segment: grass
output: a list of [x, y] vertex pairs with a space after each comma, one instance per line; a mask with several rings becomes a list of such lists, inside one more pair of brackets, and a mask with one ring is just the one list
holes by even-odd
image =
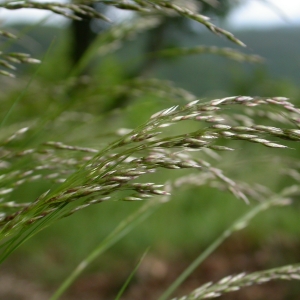
[[[58, 274], [49, 275], [62, 283], [50, 299], [58, 299], [71, 284], [104, 253], [110, 260], [104, 263], [108, 268], [114, 257], [134, 257], [153, 244], [150, 250], [169, 257], [185, 251], [190, 253], [207, 248], [161, 299], [167, 299], [178, 286], [213, 250], [233, 232], [243, 229], [256, 213], [269, 208], [271, 203], [294, 205], [290, 201], [300, 195], [297, 186], [299, 165], [289, 154], [294, 144], [300, 140], [299, 121], [299, 110], [285, 97], [263, 97], [235, 96], [207, 101], [195, 100], [196, 96], [165, 81], [143, 77], [137, 78], [126, 77], [116, 58], [110, 53], [106, 62], [96, 65], [94, 74], [86, 78], [77, 75], [94, 59], [98, 49], [102, 49], [101, 55], [108, 54], [103, 49], [134, 33], [150, 29], [161, 21], [156, 18], [144, 22], [141, 17], [131, 23], [111, 28], [98, 39], [84, 58], [65, 80], [45, 83], [46, 76], [39, 79], [35, 74], [25, 80], [30, 84], [24, 87], [16, 85], [18, 92], [8, 92], [3, 101], [6, 108], [2, 113], [3, 125], [1, 133], [2, 169], [2, 214], [0, 237], [2, 242], [0, 260], [4, 261], [22, 245], [19, 254], [34, 252], [29, 261], [38, 264], [46, 256], [51, 257], [52, 244], [57, 248], [58, 261], [49, 259], [49, 266], [55, 261]], [[237, 281], [239, 286], [229, 287], [234, 289], [266, 279], [298, 279], [299, 269], [297, 265], [232, 278], [190, 293], [189, 299], [200, 299], [228, 291], [223, 283]], [[271, 212], [247, 229], [250, 236], [259, 229], [260, 240], [264, 240], [274, 226], [274, 221], [281, 220], [287, 228], [294, 228], [297, 217], [293, 206]], [[183, 8], [161, 2], [161, 9], [168, 8], [196, 21], [242, 46], [233, 35], [215, 26], [202, 16]], [[163, 55], [184, 55], [204, 50], [249, 59], [241, 54], [222, 49], [208, 48], [179, 49], [166, 50]], [[118, 99], [134, 99], [130, 105], [109, 111]], [[294, 177], [283, 181], [279, 169]], [[139, 11], [150, 3], [137, 3], [135, 9]], [[242, 221], [232, 224], [243, 213]], [[127, 2], [124, 8], [133, 9]], [[72, 272], [75, 262], [80, 262]], [[66, 15], [64, 8], [59, 13]], [[41, 254], [41, 245], [46, 254]], [[104, 80], [97, 80], [100, 74]], [[68, 63], [62, 59], [60, 63]]]

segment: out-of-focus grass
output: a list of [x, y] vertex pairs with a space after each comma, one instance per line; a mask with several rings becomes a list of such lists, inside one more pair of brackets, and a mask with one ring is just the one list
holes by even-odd
[[[100, 113], [110, 99], [114, 86], [123, 80], [123, 75], [119, 68], [118, 61], [113, 59], [103, 62], [95, 72], [100, 78], [93, 78], [78, 88], [71, 77], [64, 83], [55, 76], [56, 71], [53, 65], [63, 65], [66, 58], [60, 58], [55, 51], [55, 59], [51, 58], [42, 66], [40, 78], [35, 80], [14, 110], [8, 122], [12, 132], [19, 126], [38, 125], [33, 138], [26, 141], [28, 147], [50, 140], [55, 140], [81, 146], [100, 148], [111, 138], [109, 134], [121, 127], [132, 128], [145, 121], [153, 113], [171, 105], [167, 101], [149, 94], [134, 96], [130, 106], [113, 111], [104, 116]], [[174, 256], [184, 253], [189, 254], [204, 248], [237, 217], [248, 209], [247, 205], [225, 192], [219, 192], [212, 189], [187, 186], [174, 192], [171, 201], [162, 205], [158, 211], [116, 245], [93, 265], [90, 269], [109, 268], [113, 262], [125, 257], [134, 258], [150, 246], [151, 251], [163, 256]], [[50, 280], [61, 281], [77, 262], [106, 236], [129, 214], [139, 207], [142, 203], [107, 202], [86, 209], [51, 226], [38, 234], [20, 248], [8, 261], [21, 261], [21, 265], [36, 266], [36, 272]], [[268, 150], [259, 145], [252, 145], [240, 143], [234, 143], [237, 149], [234, 153], [224, 154], [225, 158], [214, 164], [224, 168], [234, 178], [253, 182], [262, 182], [276, 190], [281, 184], [280, 166], [270, 158], [269, 152], [294, 156], [297, 150]], [[292, 237], [299, 235], [298, 220], [298, 208], [296, 202], [294, 206], [273, 209], [258, 217], [247, 230], [248, 236], [259, 242], [281, 230]], [[26, 201], [34, 199], [50, 187], [51, 183], [34, 182], [16, 189], [10, 200]], [[3, 117], [28, 78], [24, 76], [21, 80], [14, 83], [16, 88], [4, 96], [1, 117]], [[160, 180], [170, 180], [170, 172], [162, 172]], [[188, 124], [179, 128], [169, 129], [184, 131], [195, 125]], [[13, 146], [20, 149], [25, 145], [17, 142]], [[30, 165], [30, 161], [25, 161], [26, 164]], [[66, 107], [69, 112], [65, 112]]]
[[[247, 211], [250, 207], [227, 194], [204, 188], [187, 187], [175, 194], [171, 201], [164, 204], [148, 219], [119, 242], [90, 266], [89, 271], [109, 270], [114, 265], [125, 259], [133, 260], [149, 246], [151, 252], [161, 257], [175, 258], [179, 256], [189, 256], [204, 249], [239, 216]], [[139, 207], [142, 203], [107, 202], [84, 210], [70, 217], [60, 221], [40, 233], [22, 246], [11, 258], [12, 262], [17, 258], [21, 263], [21, 267], [33, 268], [41, 277], [54, 282], [60, 282], [81, 259], [113, 230], [119, 222]], [[274, 208], [257, 217], [245, 232], [252, 243], [260, 244], [272, 237], [282, 234], [293, 240], [299, 235], [298, 218], [298, 211], [296, 207]], [[256, 205], [253, 201], [250, 206]]]

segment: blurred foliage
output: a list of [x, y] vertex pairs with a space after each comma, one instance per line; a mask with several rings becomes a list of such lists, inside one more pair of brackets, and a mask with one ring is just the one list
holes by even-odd
[[[155, 112], [177, 104], [183, 105], [200, 97], [238, 95], [245, 94], [265, 96], [288, 96], [299, 102], [300, 90], [290, 79], [280, 78], [280, 71], [271, 69], [276, 76], [270, 74], [265, 66], [248, 66], [227, 61], [222, 57], [200, 55], [186, 58], [166, 58], [158, 53], [155, 64], [149, 56], [147, 38], [162, 29], [162, 24], [154, 19], [137, 30], [133, 19], [127, 27], [121, 24], [115, 32], [111, 28], [96, 39], [91, 52], [94, 58], [90, 60], [87, 52], [87, 60], [91, 66], [91, 74], [80, 77], [80, 63], [72, 70], [69, 53], [70, 35], [67, 28], [63, 33], [54, 28], [32, 27], [24, 38], [23, 46], [30, 37], [37, 42], [34, 57], [42, 58], [42, 66], [21, 70], [22, 74], [14, 82], [9, 78], [2, 79], [1, 106], [1, 119], [5, 119], [12, 108], [0, 137], [5, 137], [23, 127], [32, 127], [30, 134], [12, 143], [10, 148], [17, 153], [52, 140], [78, 146], [100, 149], [119, 136], [118, 128], [134, 128], [145, 122]], [[163, 204], [157, 212], [111, 249], [101, 261], [101, 269], [107, 269], [124, 257], [134, 258], [151, 244], [151, 252], [162, 256], [175, 257], [183, 253], [189, 255], [211, 243], [216, 236], [248, 207], [229, 194], [207, 187], [195, 187], [185, 186], [177, 190], [172, 200]], [[143, 204], [139, 203], [107, 202], [87, 208], [68, 218], [63, 219], [36, 235], [12, 256], [11, 262], [17, 264], [16, 268], [36, 268], [34, 272], [50, 281], [60, 282], [76, 262], [103, 239], [128, 215]], [[282, 179], [279, 169], [283, 166], [275, 158], [284, 154], [287, 161], [298, 155], [294, 149], [275, 150], [266, 148], [245, 142], [225, 141], [224, 146], [233, 146], [241, 150], [211, 157], [209, 152], [203, 155], [222, 169], [227, 169], [227, 176], [238, 179], [241, 175], [251, 185], [260, 181], [276, 192], [291, 183], [290, 179]], [[275, 209], [258, 218], [247, 230], [247, 234], [257, 242], [264, 241], [280, 230], [292, 238], [299, 236], [298, 219], [298, 202], [292, 206]], [[283, 54], [272, 43], [279, 40], [277, 32], [267, 32], [268, 38], [261, 38], [262, 33], [257, 33], [259, 43], [250, 39], [254, 34], [245, 32], [237, 35], [253, 49], [250, 54], [258, 54], [280, 63], [276, 55]], [[46, 181], [32, 181], [18, 187], [10, 194], [8, 201], [31, 202], [48, 189], [53, 189], [60, 184], [50, 179]], [[196, 41], [196, 33], [182, 33], [174, 35], [179, 44], [189, 48], [199, 41], [208, 46], [212, 38], [218, 47], [218, 39], [207, 37], [202, 31]], [[167, 131], [168, 134], [179, 134], [198, 129], [199, 125], [187, 122]], [[171, 173], [167, 169], [154, 179], [162, 182], [187, 174], [182, 169]], [[299, 59], [297, 47], [288, 47], [282, 42], [282, 47], [294, 53], [286, 56], [290, 61]], [[33, 163], [29, 160], [16, 158], [15, 169], [25, 169]], [[230, 8], [229, 1], [223, 1], [218, 14], [225, 15]], [[215, 13], [208, 4], [201, 0], [201, 13]], [[99, 270], [100, 262], [96, 261], [90, 271]], [[168, 42], [165, 46], [170, 51], [174, 51], [174, 45]], [[172, 35], [175, 29], [172, 25], [166, 35]], [[293, 41], [297, 29], [289, 31]], [[255, 116], [259, 123], [266, 116]], [[171, 22], [178, 26], [178, 18], [173, 18]], [[70, 153], [62, 155], [65, 159], [70, 159]], [[279, 51], [265, 54], [271, 48]], [[294, 73], [296, 79], [299, 74], [295, 66]], [[263, 51], [255, 52], [257, 44]], [[293, 143], [286, 142], [292, 148], [297, 148]], [[46, 147], [42, 145], [40, 152], [45, 151]], [[17, 47], [19, 43], [13, 43], [11, 47]], [[45, 55], [43, 48], [49, 48]], [[158, 51], [161, 47], [149, 50]], [[26, 256], [26, 261], [21, 258]]]

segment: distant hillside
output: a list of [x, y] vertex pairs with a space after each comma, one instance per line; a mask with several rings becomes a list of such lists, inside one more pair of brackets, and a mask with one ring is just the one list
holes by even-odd
[[[299, 37], [300, 27], [292, 28], [279, 28], [272, 30], [238, 31], [233, 33], [246, 44], [248, 48], [237, 47], [222, 37], [216, 36], [208, 32], [203, 30], [198, 34], [187, 34], [176, 38], [180, 43], [186, 47], [196, 45], [211, 45], [236, 48], [247, 53], [257, 54], [267, 59], [263, 66], [255, 66], [248, 63], [242, 64], [211, 55], [197, 55], [176, 59], [161, 61], [156, 67], [155, 75], [175, 81], [179, 85], [192, 91], [199, 96], [207, 95], [213, 91], [224, 90], [231, 91], [236, 82], [248, 79], [253, 70], [257, 70], [261, 74], [270, 74], [273, 78], [286, 79], [297, 85], [300, 83], [300, 42]], [[41, 57], [54, 40], [55, 48], [63, 38], [67, 37], [65, 31], [55, 27], [34, 27], [32, 28], [19, 25], [14, 27], [15, 31], [25, 36], [12, 46], [14, 51], [30, 52], [35, 57]], [[119, 52], [120, 57], [124, 60], [136, 59], [136, 53], [141, 51], [142, 40], [134, 40], [126, 43], [125, 49]]]
[[206, 94], [210, 91], [227, 88], [230, 83], [236, 78], [239, 80], [243, 77], [247, 78], [251, 70], [257, 69], [261, 73], [270, 74], [273, 78], [284, 79], [291, 81], [298, 86], [300, 82], [300, 42], [299, 37], [300, 27], [298, 28], [284, 28], [262, 31], [247, 31], [233, 32], [236, 36], [246, 44], [247, 48], [238, 47], [224, 39], [206, 32], [202, 32], [200, 36], [191, 35], [182, 37], [182, 44], [189, 46], [198, 45], [213, 45], [221, 47], [231, 47], [250, 54], [257, 54], [265, 58], [265, 62], [262, 66], [243, 63], [234, 62], [227, 59], [205, 54], [201, 55], [188, 57], [176, 60], [173, 64], [170, 70], [167, 63], [160, 64], [159, 73], [177, 82], [180, 82], [181, 86], [191, 90], [200, 95]]

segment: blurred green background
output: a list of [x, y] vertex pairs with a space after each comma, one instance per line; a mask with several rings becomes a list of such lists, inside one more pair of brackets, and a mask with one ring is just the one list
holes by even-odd
[[[166, 89], [171, 85], [191, 92], [194, 98], [205, 100], [234, 95], [284, 96], [291, 98], [294, 103], [300, 103], [300, 58], [299, 27], [232, 31], [236, 36], [247, 44], [246, 53], [261, 55], [266, 61], [262, 64], [241, 63], [207, 54], [169, 59], [158, 57], [145, 67], [148, 57], [145, 50], [152, 32], [142, 32], [126, 39], [118, 49], [93, 59], [89, 69], [78, 76], [72, 76], [72, 61], [71, 56], [72, 42], [70, 25], [62, 28], [40, 25], [16, 24], [11, 27], [23, 37], [8, 48], [13, 51], [30, 52], [32, 56], [42, 59], [42, 66], [19, 67], [16, 79], [1, 78], [1, 120], [15, 102], [14, 107], [6, 123], [6, 134], [24, 126], [36, 124], [38, 129], [26, 143], [13, 145], [18, 149], [31, 147], [50, 140], [61, 141], [67, 144], [100, 148], [116, 137], [113, 133], [119, 128], [133, 128], [144, 122], [155, 112], [173, 105], [187, 103], [182, 98], [181, 90], [171, 98], [168, 93], [159, 95], [153, 82], [143, 91], [133, 80], [142, 74], [144, 78], [156, 78], [164, 80]], [[207, 187], [186, 186], [175, 191], [170, 202], [165, 203], [152, 215], [98, 259], [83, 276], [116, 270], [125, 262], [132, 270], [138, 257], [149, 247], [151, 255], [167, 260], [189, 260], [206, 247], [237, 218], [256, 203], [247, 205], [229, 194]], [[56, 223], [38, 234], [19, 248], [5, 263], [5, 268], [16, 275], [53, 289], [62, 281], [79, 262], [125, 218], [143, 204], [124, 202], [108, 202], [90, 207]], [[281, 164], [276, 164], [276, 157], [297, 158], [300, 149], [275, 150], [240, 142], [234, 144], [236, 151], [227, 154], [220, 160], [214, 161], [215, 166], [222, 169], [230, 177], [243, 180], [252, 184], [256, 182], [264, 184], [276, 191], [291, 183], [280, 172]], [[241, 233], [239, 237], [258, 248], [274, 243], [280, 243], [291, 243], [294, 250], [299, 244], [299, 205], [296, 200], [291, 206], [272, 209], [260, 215]], [[230, 42], [199, 28], [175, 30], [171, 25], [161, 47], [208, 45], [235, 47]], [[31, 202], [51, 186], [52, 182], [35, 182], [23, 185], [12, 192], [10, 201]], [[161, 172], [160, 177], [150, 178], [161, 183], [185, 173], [173, 171]], [[274, 254], [274, 262], [284, 263], [277, 258], [281, 255]], [[26, 93], [20, 100], [16, 100], [25, 89]], [[182, 130], [188, 131], [191, 125], [187, 124]], [[286, 262], [293, 262], [291, 258], [287, 255]], [[102, 46], [108, 41], [104, 39]]]

